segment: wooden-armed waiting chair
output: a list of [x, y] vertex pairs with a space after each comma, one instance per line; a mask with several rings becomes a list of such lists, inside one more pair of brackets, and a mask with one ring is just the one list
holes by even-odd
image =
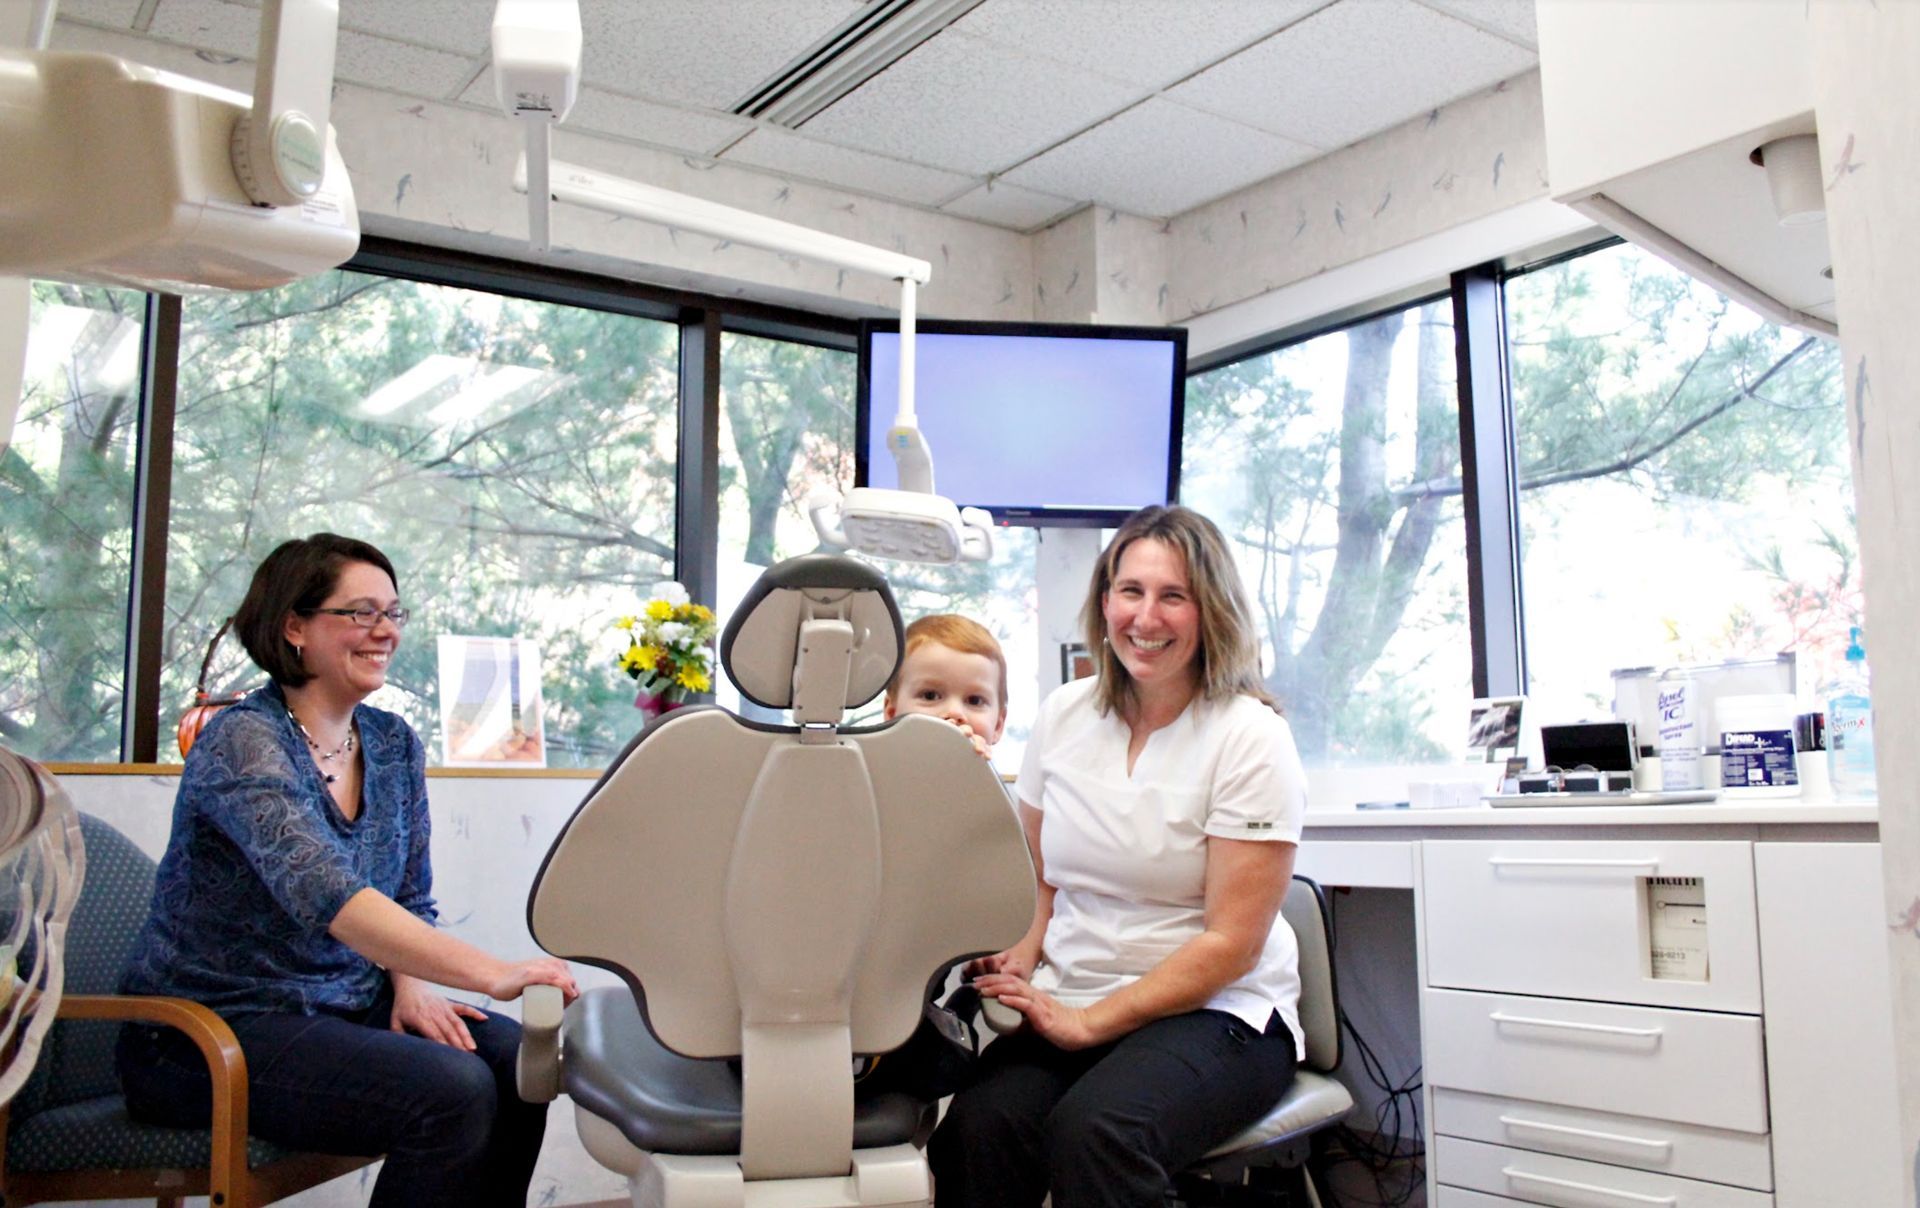
[[[0, 1197], [9, 1208], [41, 1202], [154, 1197], [159, 1205], [177, 1208], [185, 1196], [206, 1195], [212, 1208], [255, 1208], [354, 1170], [376, 1159], [295, 1152], [248, 1136], [246, 1063], [232, 1030], [214, 1011], [186, 999], [115, 995], [121, 970], [152, 899], [156, 865], [127, 838], [97, 818], [80, 816], [86, 854], [86, 879], [67, 930], [64, 995], [32, 1076], [12, 1103], [0, 1111]], [[138, 1123], [129, 1117], [115, 1069], [114, 1046], [122, 1021], [151, 1021], [179, 1028], [195, 1041], [213, 1073], [213, 1117], [210, 1129], [174, 1129]]]

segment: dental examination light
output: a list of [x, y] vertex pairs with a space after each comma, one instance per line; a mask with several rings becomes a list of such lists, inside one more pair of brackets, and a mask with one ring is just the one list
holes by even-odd
[[[898, 468], [900, 489], [854, 488], [841, 498], [822, 491], [809, 498], [806, 508], [823, 542], [897, 560], [936, 563], [987, 560], [991, 555], [991, 516], [981, 508], [961, 508], [934, 493], [933, 460], [914, 413], [914, 327], [918, 286], [929, 282], [932, 268], [927, 261], [721, 204], [550, 159], [546, 136], [551, 122], [525, 116], [529, 148], [515, 169], [514, 189], [528, 193], [535, 247], [545, 249], [549, 199], [899, 280], [901, 287], [899, 407], [886, 442]], [[524, 116], [516, 98], [528, 93], [571, 96], [579, 78], [578, 0], [500, 0], [493, 29], [495, 68], [500, 98], [512, 116]]]
[[0, 274], [178, 292], [267, 289], [332, 268], [354, 255], [360, 229], [352, 189], [329, 124], [339, 0], [265, 0], [253, 97], [107, 54], [44, 50], [55, 5], [37, 0], [27, 48], [0, 47], [0, 215]]

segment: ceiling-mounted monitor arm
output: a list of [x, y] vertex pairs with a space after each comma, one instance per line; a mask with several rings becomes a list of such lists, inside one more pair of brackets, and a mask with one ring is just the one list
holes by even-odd
[[252, 109], [234, 124], [230, 147], [232, 166], [243, 189], [257, 205], [296, 206], [316, 195], [325, 177], [338, 18], [338, 0], [265, 0]]

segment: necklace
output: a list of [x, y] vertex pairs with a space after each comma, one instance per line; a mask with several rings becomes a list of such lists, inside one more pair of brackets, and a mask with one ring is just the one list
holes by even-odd
[[[288, 715], [305, 739], [320, 763], [327, 764], [340, 757], [351, 754], [355, 747], [354, 729], [351, 720], [345, 740], [341, 746], [330, 752], [324, 751], [305, 726], [289, 708]], [[337, 772], [329, 771], [322, 767], [323, 780], [330, 785], [337, 782], [339, 777]]]

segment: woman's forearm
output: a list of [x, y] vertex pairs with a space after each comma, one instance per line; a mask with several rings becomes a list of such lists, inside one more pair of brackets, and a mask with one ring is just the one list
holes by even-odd
[[328, 933], [363, 956], [389, 970], [454, 988], [489, 994], [510, 969], [509, 964], [425, 922], [371, 886], [354, 894], [334, 917]]

